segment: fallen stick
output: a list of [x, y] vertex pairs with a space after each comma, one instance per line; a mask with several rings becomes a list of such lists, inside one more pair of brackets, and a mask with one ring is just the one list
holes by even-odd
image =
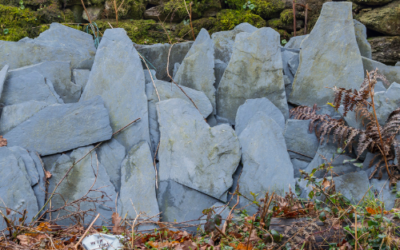
[[81, 237], [78, 242], [75, 246], [75, 249], [78, 249], [78, 247], [83, 239], [84, 239], [85, 236], [88, 232], [99, 217], [100, 215], [100, 213], [99, 213], [92, 222], [89, 226], [85, 232]]

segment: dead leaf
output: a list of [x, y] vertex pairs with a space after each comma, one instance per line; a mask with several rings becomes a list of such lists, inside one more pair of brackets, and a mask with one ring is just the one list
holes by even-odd
[[6, 215], [10, 215], [11, 211], [11, 209], [10, 208], [6, 208]]
[[45, 171], [45, 177], [46, 179], [50, 179], [52, 176], [52, 175], [49, 171]]
[[3, 136], [0, 136], [0, 147], [7, 146], [7, 139], [3, 138]]
[[17, 238], [20, 242], [20, 245], [24, 246], [28, 246], [36, 241], [35, 240], [33, 237], [32, 237], [25, 235], [18, 235]]
[[120, 226], [121, 221], [122, 219], [119, 215], [118, 213], [114, 212], [112, 215], [112, 222], [114, 226], [113, 225], [112, 232], [116, 234], [120, 234], [123, 233], [124, 229], [124, 228]]
[[322, 183], [323, 188], [326, 189], [331, 186], [331, 182], [329, 181], [325, 178], [324, 179]]
[[252, 250], [253, 248], [252, 244], [250, 243], [248, 247], [247, 246], [247, 243], [239, 243], [237, 246], [233, 243], [228, 244], [235, 249], [240, 250]]

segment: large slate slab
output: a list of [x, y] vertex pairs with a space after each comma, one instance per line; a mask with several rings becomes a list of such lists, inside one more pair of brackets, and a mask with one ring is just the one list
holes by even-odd
[[367, 191], [370, 185], [368, 177], [365, 171], [359, 171], [361, 172], [350, 173], [340, 176], [332, 178], [335, 184], [335, 190], [343, 195], [353, 203], [351, 204], [357, 204], [362, 198]]
[[[156, 75], [157, 79], [166, 81], [170, 81], [167, 72], [167, 65], [171, 78], [173, 75], [173, 71], [175, 63], [181, 63], [194, 42], [182, 42], [184, 43], [179, 43], [172, 46], [170, 50], [171, 44], [165, 44], [143, 45], [135, 45], [139, 53], [149, 62], [154, 66], [157, 73]], [[168, 57], [170, 51], [169, 64], [168, 63]], [[143, 69], [147, 69], [145, 65], [143, 64]], [[148, 62], [148, 66], [153, 69], [149, 63]]]
[[232, 56], [219, 85], [217, 95], [217, 114], [222, 117], [227, 118], [231, 124], [235, 124], [235, 119], [238, 108], [248, 99], [267, 97], [283, 114], [287, 119], [288, 115], [288, 110], [283, 79], [282, 68], [282, 61], [281, 52], [279, 47], [280, 41], [279, 33], [270, 28], [262, 28], [250, 34], [245, 32], [239, 33], [236, 37]]
[[352, 6], [350, 2], [326, 2], [323, 6], [319, 19], [307, 39], [303, 41], [300, 53], [300, 62], [298, 70], [293, 82], [292, 91], [288, 101], [294, 104], [311, 106], [315, 104], [319, 106], [333, 101], [334, 96], [332, 90], [326, 87], [338, 87], [358, 89], [363, 80], [363, 67], [360, 52], [357, 44], [352, 15]]
[[[128, 152], [127, 157], [123, 160], [121, 168], [121, 190], [118, 202], [118, 213], [122, 215], [127, 215], [127, 219], [135, 219], [138, 214], [136, 214], [142, 212], [149, 217], [153, 217], [160, 213], [156, 197], [156, 186], [155, 188], [156, 177], [149, 145], [144, 140], [136, 145]], [[151, 225], [143, 225], [138, 229], [151, 228]]]
[[[56, 192], [61, 195], [54, 195], [52, 199], [52, 208], [56, 209], [65, 205], [65, 201], [70, 202], [80, 199], [85, 195], [89, 197], [97, 200], [97, 204], [88, 200], [81, 202], [79, 207], [81, 211], [85, 211], [91, 209], [95, 210], [87, 213], [84, 217], [84, 223], [89, 224], [99, 212], [101, 217], [95, 223], [95, 225], [105, 225], [110, 224], [111, 220], [112, 210], [115, 209], [115, 203], [116, 195], [114, 187], [110, 181], [105, 169], [98, 161], [95, 150], [88, 155], [84, 158], [72, 168], [67, 178], [61, 183]], [[89, 146], [76, 149], [72, 152], [70, 156], [63, 154], [53, 165], [51, 170], [52, 176], [49, 180], [49, 192], [53, 192], [56, 185], [63, 177], [68, 169], [77, 161], [92, 150], [94, 146]], [[52, 218], [65, 216], [73, 212], [77, 212], [77, 206], [67, 206], [65, 210], [62, 210], [52, 213]], [[69, 226], [75, 224], [74, 217], [69, 218], [57, 221], [57, 224]], [[89, 192], [89, 190], [98, 190], [94, 191]]]
[[41, 110], [29, 119], [7, 132], [4, 136], [8, 141], [8, 146], [21, 146], [31, 151], [36, 151], [41, 155], [48, 155], [66, 151], [79, 147], [110, 139], [112, 135], [112, 131], [110, 124], [108, 112], [104, 105], [104, 103], [100, 97], [96, 97], [91, 100], [72, 104], [61, 104], [51, 105]]
[[0, 72], [0, 97], [1, 97], [3, 89], [4, 83], [6, 79], [9, 67], [8, 65], [5, 65]]
[[185, 101], [181, 99], [171, 99], [157, 103], [158, 117], [161, 135], [159, 152], [160, 168], [159, 174], [161, 182], [162, 181], [171, 179], [181, 184], [209, 195], [218, 199], [227, 191], [232, 184], [232, 175], [235, 171], [238, 165], [240, 158], [240, 147], [238, 139], [235, 133], [231, 127], [225, 124], [210, 128], [198, 111]]
[[310, 133], [309, 130], [309, 126], [310, 120], [300, 120], [288, 119], [286, 123], [286, 128], [285, 126], [284, 134], [285, 140], [289, 155], [293, 159], [299, 159], [310, 162], [314, 157], [318, 149], [319, 145], [319, 141], [314, 132]]
[[215, 93], [216, 91], [214, 85], [215, 80], [214, 69], [214, 44], [205, 28], [201, 30], [192, 46], [186, 55], [179, 68], [173, 80], [180, 85], [204, 92], [210, 101], [215, 111]]
[[13, 153], [19, 162], [20, 167], [24, 167], [26, 169], [27, 177], [30, 180], [31, 186], [35, 186], [39, 181], [39, 174], [36, 168], [35, 163], [28, 152], [28, 151], [21, 147], [17, 146], [12, 146], [14, 147], [8, 147]]
[[[279, 195], [284, 195], [285, 192], [289, 191], [289, 187], [295, 188], [294, 171], [286, 146], [283, 131], [275, 121], [264, 113], [258, 112], [250, 121], [246, 127], [239, 136], [240, 143], [242, 148], [242, 158], [243, 170], [239, 180], [240, 192], [247, 197], [251, 197], [250, 191], [259, 195], [259, 197], [264, 197], [266, 192], [274, 192]], [[246, 209], [251, 215], [257, 211], [257, 207], [246, 199], [240, 199], [239, 206], [242, 207], [249, 205]]]
[[94, 44], [92, 35], [77, 30], [57, 23], [52, 23], [49, 30], [47, 30], [34, 39], [24, 39], [19, 42], [0, 41], [0, 68], [7, 64], [9, 65], [10, 69], [14, 69], [42, 62], [47, 61], [71, 61], [71, 68], [78, 68], [91, 69], [96, 51]]
[[353, 19], [354, 24], [356, 39], [360, 52], [361, 56], [371, 59], [372, 57], [372, 53], [371, 46], [367, 39], [367, 30], [364, 24], [354, 19], [354, 21]]
[[78, 102], [81, 94], [81, 86], [74, 84], [71, 80], [71, 66], [70, 62], [64, 61], [48, 61], [41, 63], [20, 68], [12, 70], [10, 70], [7, 78], [10, 78], [18, 76], [22, 76], [30, 73], [36, 71], [42, 75], [46, 80], [50, 80], [53, 84], [54, 88], [56, 92], [62, 99], [66, 103]]
[[[388, 81], [390, 83], [395, 82], [400, 83], [400, 67], [398, 66], [390, 66], [368, 58], [362, 57], [363, 64], [364, 68], [364, 72], [378, 69], [378, 73], [384, 75]], [[365, 75], [366, 77], [366, 72]]]
[[388, 89], [384, 92], [377, 92], [374, 97], [376, 113], [378, 121], [381, 125], [385, 124], [390, 114], [391, 113], [395, 110], [400, 107], [399, 99], [400, 93], [400, 84], [395, 82], [393, 82]]
[[38, 101], [31, 100], [33, 101], [29, 101], [13, 105], [5, 106], [2, 112], [0, 122], [0, 134], [4, 134], [14, 128], [21, 123], [25, 121], [41, 110], [49, 105], [49, 103]]
[[285, 119], [281, 111], [271, 102], [266, 98], [259, 98], [257, 99], [252, 99], [246, 100], [246, 102], [238, 108], [235, 123], [235, 130], [238, 135], [247, 127], [248, 123], [254, 115], [258, 112], [264, 112], [267, 116], [271, 118], [283, 129], [285, 128]]
[[[22, 216], [14, 211], [22, 213], [26, 208], [27, 212], [27, 217], [26, 221], [29, 223], [38, 211], [38, 204], [29, 180], [25, 176], [25, 172], [21, 170], [18, 161], [12, 152], [6, 147], [0, 147], [0, 196], [2, 200], [2, 204], [0, 208], [3, 214], [7, 214], [5, 207], [11, 208], [11, 213], [7, 216], [11, 219], [18, 219]], [[0, 230], [4, 230], [7, 226], [4, 220], [0, 220]]]
[[143, 139], [150, 143], [149, 132], [148, 115], [147, 100], [145, 92], [145, 82], [144, 75], [139, 56], [131, 41], [123, 28], [106, 30], [98, 48], [93, 66], [86, 86], [80, 100], [81, 101], [88, 100], [99, 94], [103, 99], [105, 106], [108, 110], [110, 117], [111, 126], [114, 132], [122, 128], [139, 117], [140, 121], [130, 126], [115, 136], [115, 139], [128, 149]]
[[1, 97], [0, 101], [6, 105], [11, 105], [20, 103], [32, 100], [41, 101], [49, 103], [63, 103], [63, 101], [55, 91], [53, 85], [51, 81], [44, 78], [39, 72], [33, 71], [33, 72], [26, 74], [18, 76], [12, 77], [6, 80]]

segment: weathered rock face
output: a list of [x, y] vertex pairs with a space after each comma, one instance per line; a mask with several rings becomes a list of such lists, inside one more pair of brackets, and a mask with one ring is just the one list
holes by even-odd
[[335, 177], [333, 179], [335, 186], [336, 191], [342, 194], [354, 204], [357, 204], [362, 198], [367, 191], [369, 187], [369, 180], [367, 175], [365, 171], [362, 171], [354, 173], [349, 173], [341, 176]]
[[124, 130], [115, 137], [125, 148], [129, 149], [140, 141], [144, 140], [150, 143], [149, 132], [147, 100], [145, 92], [145, 80], [139, 56], [132, 42], [126, 34], [123, 28], [106, 30], [97, 51], [93, 67], [90, 73], [89, 80], [82, 94], [81, 101], [88, 100], [97, 95], [102, 97], [110, 115], [111, 126], [114, 132], [122, 128], [139, 117], [140, 121], [132, 125]]
[[0, 72], [0, 98], [3, 90], [4, 83], [6, 79], [7, 74], [9, 67], [8, 65], [5, 65]]
[[295, 74], [296, 76], [297, 69], [299, 65], [299, 51], [298, 51], [291, 49], [282, 48], [282, 59], [283, 69], [284, 75], [289, 77], [290, 82], [293, 82], [294, 78]]
[[46, 80], [50, 80], [53, 84], [55, 90], [58, 95], [62, 98], [65, 103], [69, 103], [76, 102], [79, 100], [81, 93], [81, 86], [74, 84], [71, 80], [71, 69], [70, 62], [60, 61], [49, 61], [45, 62], [12, 70], [8, 71], [8, 79], [19, 76], [22, 76], [31, 73], [35, 71], [42, 75]]
[[260, 98], [256, 99], [252, 99], [246, 100], [246, 102], [238, 108], [238, 111], [236, 117], [235, 126], [235, 130], [238, 135], [247, 127], [248, 123], [251, 119], [257, 112], [261, 112], [266, 114], [267, 116], [271, 118], [283, 129], [285, 128], [285, 119], [280, 110], [271, 102], [266, 98]]
[[[283, 135], [283, 131], [275, 121], [263, 113], [259, 112], [253, 116], [246, 127], [239, 136], [240, 143], [242, 148], [242, 158], [243, 170], [239, 180], [240, 192], [246, 196], [251, 197], [250, 192], [257, 193], [262, 198], [268, 190], [270, 192], [274, 191], [278, 194], [283, 195], [285, 191], [289, 191], [289, 186], [294, 188], [295, 186], [293, 167], [288, 154]], [[246, 209], [251, 215], [257, 211], [257, 206], [251, 205]], [[250, 204], [246, 199], [240, 199], [239, 207], [243, 207]], [[258, 177], [263, 175], [266, 179]]]
[[39, 181], [39, 174], [36, 168], [35, 164], [33, 160], [29, 154], [28, 151], [23, 148], [16, 146], [12, 147], [8, 147], [9, 150], [13, 152], [14, 155], [17, 159], [21, 168], [25, 168], [27, 174], [27, 178], [30, 180], [31, 186], [35, 186]]
[[306, 120], [294, 120], [290, 119], [286, 121], [286, 126], [284, 131], [284, 135], [287, 148], [289, 151], [290, 158], [299, 159], [310, 162], [314, 157], [318, 149], [319, 145], [319, 141], [314, 132], [312, 133], [309, 132], [309, 125], [310, 121]]
[[6, 105], [10, 105], [17, 104], [33, 100], [38, 101], [42, 101], [48, 103], [63, 103], [63, 102], [54, 90], [53, 84], [50, 80], [46, 80], [40, 73], [34, 71], [25, 75], [17, 76], [10, 78], [5, 82], [2, 95], [0, 101]]
[[[332, 90], [325, 88], [335, 86], [340, 87], [357, 89], [363, 81], [363, 66], [355, 35], [354, 26], [352, 16], [351, 3], [341, 2], [328, 2], [323, 5], [320, 17], [307, 39], [303, 42], [300, 54], [300, 64], [292, 86], [293, 89], [289, 98], [289, 102], [299, 105], [305, 105], [312, 106], [316, 104], [320, 106], [325, 104], [329, 101], [333, 100]], [[340, 30], [340, 32], [326, 32], [328, 31]]]
[[368, 58], [372, 58], [371, 46], [367, 39], [367, 31], [365, 25], [356, 20], [353, 20], [354, 24], [355, 32], [356, 36], [356, 40], [360, 51], [361, 56]]
[[[11, 209], [11, 214], [7, 217], [11, 219], [16, 218], [17, 220], [21, 216], [14, 211], [22, 212], [25, 208], [27, 211], [27, 221], [31, 221], [38, 211], [38, 203], [35, 195], [31, 187], [30, 182], [26, 177], [25, 172], [21, 170], [18, 161], [12, 152], [6, 147], [0, 147], [0, 195], [2, 202], [1, 210], [3, 214], [7, 214], [4, 205]], [[0, 230], [4, 230], [7, 226], [3, 219], [0, 223]]]
[[[373, 37], [368, 39], [369, 43], [371, 44], [372, 54], [372, 59], [379, 62], [390, 65], [395, 65], [399, 60], [400, 62], [400, 36], [384, 36], [382, 37]], [[396, 65], [396, 66], [400, 66], [400, 65]]]
[[40, 209], [44, 206], [45, 202], [46, 192], [46, 182], [44, 170], [44, 166], [43, 166], [39, 156], [38, 156], [36, 152], [32, 151], [28, 153], [34, 162], [39, 179], [37, 184], [33, 188], [34, 193], [36, 197], [38, 205], [39, 210]]
[[49, 105], [49, 103], [36, 101], [29, 101], [13, 105], [5, 106], [2, 112], [0, 122], [0, 134], [4, 134], [6, 133], [21, 123], [25, 121], [41, 110]]
[[77, 30], [57, 23], [50, 24], [50, 29], [40, 34], [40, 36], [34, 39], [24, 39], [24, 41], [18, 42], [14, 42], [0, 41], [1, 50], [0, 51], [0, 68], [7, 64], [10, 66], [10, 69], [14, 69], [46, 61], [71, 61], [71, 68], [76, 68], [91, 69], [96, 51], [94, 46], [93, 37], [89, 34]]
[[171, 180], [209, 195], [218, 199], [222, 197], [232, 184], [232, 175], [235, 171], [238, 165], [240, 158], [240, 145], [235, 133], [230, 126], [224, 124], [210, 128], [198, 111], [185, 101], [180, 99], [172, 99], [157, 103], [158, 115], [161, 136], [159, 152], [160, 168], [159, 175], [161, 181]]
[[302, 176], [300, 172], [300, 170], [305, 170], [307, 167], [309, 163], [309, 162], [294, 158], [295, 159], [291, 159], [291, 161], [293, 165], [294, 173], [294, 177], [297, 178], [301, 178]]
[[87, 83], [89, 79], [90, 71], [91, 70], [79, 69], [74, 69], [72, 72], [72, 79], [76, 85], [80, 86], [82, 90], [83, 91], [86, 86]]
[[[98, 161], [94, 150], [88, 156], [83, 159], [73, 167], [66, 180], [61, 183], [57, 190], [58, 195], [53, 196], [52, 201], [52, 208], [58, 208], [64, 206], [66, 201], [74, 201], [81, 198], [87, 193], [89, 197], [97, 200], [99, 202], [95, 203], [89, 201], [85, 201], [80, 204], [80, 210], [85, 211], [91, 209], [95, 211], [88, 212], [84, 219], [85, 224], [90, 223], [99, 212], [102, 219], [95, 222], [95, 225], [107, 224], [105, 223], [111, 220], [112, 210], [115, 206], [115, 201], [116, 195], [115, 190], [103, 166]], [[49, 192], [53, 192], [56, 185], [61, 179], [69, 168], [91, 150], [93, 149], [93, 145], [74, 150], [69, 157], [64, 153], [53, 165], [51, 170], [52, 176], [49, 180]], [[52, 218], [62, 217], [70, 214], [65, 210], [59, 210], [61, 211], [52, 213]], [[62, 225], [69, 225], [74, 223], [72, 216], [70, 218], [58, 221], [57, 224]], [[89, 190], [97, 190], [104, 192], [105, 197], [100, 198], [102, 195], [97, 192], [89, 192]], [[66, 208], [70, 211], [76, 211], [77, 207], [69, 206]]]
[[5, 134], [4, 136], [8, 141], [8, 146], [20, 146], [30, 150], [36, 151], [41, 155], [48, 155], [60, 152], [64, 152], [79, 147], [92, 144], [97, 142], [110, 139], [112, 134], [108, 113], [101, 98], [96, 97], [88, 101], [73, 104], [51, 105], [46, 107], [38, 112], [29, 119], [23, 122]]
[[387, 92], [379, 92], [375, 94], [374, 98], [377, 118], [379, 123], [383, 126], [386, 122], [388, 117], [389, 117], [390, 113], [400, 107], [399, 99], [400, 93], [400, 84], [393, 82], [390, 86], [386, 91]]
[[291, 49], [301, 49], [301, 45], [303, 41], [304, 40], [310, 35], [302, 35], [304, 36], [300, 36], [292, 37], [287, 44], [285, 44], [284, 48]]
[[[148, 99], [149, 118], [150, 132], [151, 142], [152, 148], [152, 152], [155, 153], [160, 139], [160, 136], [157, 113], [156, 104], [159, 100], [158, 97], [159, 95], [161, 101], [176, 98], [182, 99], [186, 101], [194, 107], [192, 103], [188, 98], [175, 84], [159, 80], [155, 80], [154, 84], [156, 85], [157, 91], [154, 87], [152, 82], [146, 84], [146, 92]], [[206, 118], [212, 113], [213, 109], [212, 105], [208, 98], [203, 92], [197, 91], [193, 89], [182, 86], [183, 91], [191, 98], [196, 105], [203, 117]]]
[[215, 80], [214, 69], [214, 44], [209, 35], [206, 29], [202, 29], [198, 35], [194, 43], [182, 62], [173, 80], [180, 85], [184, 86], [200, 91], [204, 92], [210, 101], [215, 111], [215, 89], [214, 84]]
[[[170, 80], [167, 73], [167, 64], [168, 66], [169, 74], [173, 77], [173, 71], [175, 63], [180, 63], [182, 62], [193, 43], [194, 42], [183, 42], [185, 43], [180, 43], [173, 46], [170, 53], [169, 64], [168, 63], [168, 57], [171, 45], [169, 44], [142, 45], [135, 45], [139, 53], [145, 57], [156, 69], [157, 74], [156, 75], [157, 79], [166, 81]], [[143, 69], [147, 69], [145, 65], [143, 65]], [[150, 65], [147, 66], [151, 67]]]
[[361, 23], [365, 24], [367, 28], [387, 35], [400, 35], [400, 21], [398, 17], [397, 9], [400, 5], [400, 1], [393, 1], [393, 2], [378, 8], [364, 10], [356, 17]]
[[[370, 71], [378, 69], [378, 73], [379, 73], [385, 76], [389, 83], [396, 82], [400, 82], [400, 67], [398, 66], [389, 66], [379, 62], [366, 58], [362, 58], [364, 69], [364, 71]], [[366, 72], [365, 75], [366, 77]]]
[[138, 144], [133, 146], [122, 163], [121, 172], [121, 191], [119, 197], [118, 214], [127, 214], [127, 219], [133, 219], [137, 216], [136, 211], [146, 213], [146, 216], [151, 217], [158, 215], [159, 211], [155, 190], [156, 190], [155, 184], [156, 180], [155, 171], [149, 146], [147, 142], [143, 141]]
[[279, 46], [279, 34], [271, 28], [262, 28], [250, 34], [243, 32], [238, 34], [235, 41], [233, 53], [227, 68], [222, 78], [218, 89], [217, 108], [217, 114], [222, 117], [227, 118], [231, 124], [235, 123], [237, 109], [248, 99], [266, 97], [282, 112], [285, 117], [288, 117], [288, 108], [286, 100], [282, 69], [282, 61], [281, 52]]

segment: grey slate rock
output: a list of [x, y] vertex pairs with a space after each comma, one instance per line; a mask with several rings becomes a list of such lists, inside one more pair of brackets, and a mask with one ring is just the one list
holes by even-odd
[[[62, 195], [55, 195], [52, 200], [52, 208], [58, 208], [64, 206], [66, 200], [71, 202], [81, 198], [91, 189], [102, 191], [107, 196], [100, 198], [102, 194], [98, 192], [89, 192], [88, 197], [97, 198], [97, 203], [87, 201], [80, 203], [80, 210], [83, 211], [91, 209], [96, 209], [92, 212], [88, 212], [85, 218], [85, 224], [89, 224], [99, 212], [101, 217], [95, 223], [95, 225], [103, 225], [111, 221], [112, 209], [115, 209], [115, 203], [116, 195], [114, 187], [111, 183], [103, 165], [98, 163], [95, 150], [93, 151], [73, 167], [66, 180], [61, 183], [56, 192]], [[65, 174], [68, 169], [73, 165], [73, 163], [80, 159], [91, 150], [93, 149], [93, 146], [86, 147], [75, 149], [70, 156], [63, 154], [54, 164], [51, 170], [52, 176], [49, 180], [49, 192], [53, 192], [56, 185]], [[52, 213], [52, 218], [61, 217], [70, 214], [65, 209]], [[58, 221], [57, 224], [69, 226], [75, 223], [71, 217], [66, 219]], [[77, 207], [67, 206], [66, 209], [70, 211], [76, 211]]]
[[40, 73], [34, 71], [24, 75], [17, 76], [10, 78], [5, 82], [2, 95], [0, 101], [6, 105], [11, 105], [20, 103], [32, 100], [41, 101], [49, 103], [63, 103], [63, 102], [55, 91], [51, 81], [44, 78]]
[[[156, 75], [156, 71], [154, 70], [150, 70], [150, 74], [148, 69], [144, 69], [143, 72], [144, 70], [145, 82], [146, 84], [151, 83], [151, 85], [153, 81], [157, 80]], [[150, 75], [151, 73], [151, 77]]]
[[365, 171], [359, 171], [361, 172], [350, 173], [340, 176], [332, 178], [335, 184], [335, 190], [343, 195], [353, 203], [351, 204], [357, 204], [362, 198], [367, 191], [369, 187], [369, 180], [367, 175]]
[[200, 91], [204, 92], [210, 101], [215, 111], [215, 93], [216, 91], [214, 85], [215, 80], [214, 69], [214, 45], [206, 29], [201, 29], [201, 30], [191, 48], [185, 57], [180, 66], [173, 80], [180, 85], [184, 86]]
[[356, 39], [360, 52], [361, 56], [371, 59], [372, 57], [371, 45], [370, 44], [367, 39], [367, 30], [365, 25], [355, 19], [353, 20], [354, 24]]
[[[159, 214], [159, 209], [156, 197], [156, 189], [155, 184], [156, 180], [155, 171], [149, 146], [147, 142], [143, 141], [136, 145], [128, 152], [127, 157], [123, 160], [121, 168], [121, 190], [118, 202], [118, 214], [127, 214], [127, 219], [135, 219], [137, 215], [136, 213], [144, 212], [149, 218]], [[149, 228], [149, 225], [142, 225], [139, 229]]]
[[314, 157], [318, 149], [319, 145], [319, 141], [314, 132], [310, 133], [309, 128], [310, 120], [298, 120], [290, 119], [287, 120], [284, 133], [287, 149], [291, 151], [288, 152], [292, 159], [298, 159], [310, 162]]
[[291, 161], [293, 166], [294, 172], [294, 177], [297, 178], [301, 178], [302, 176], [300, 172], [300, 170], [305, 170], [307, 167], [309, 163], [309, 162], [294, 158], [292, 158]]
[[[9, 149], [8, 147], [0, 147], [0, 196], [2, 200], [2, 204], [0, 208], [3, 214], [7, 214], [4, 205], [11, 209], [11, 214], [7, 216], [10, 219], [18, 219], [22, 216], [13, 211], [15, 210], [22, 213], [25, 208], [27, 211], [27, 217], [26, 221], [29, 223], [38, 211], [38, 203], [30, 183], [25, 176], [25, 173], [19, 168], [18, 161], [14, 155]], [[0, 222], [0, 230], [4, 230], [7, 226], [3, 219]]]
[[352, 15], [352, 6], [350, 2], [325, 2], [323, 6], [319, 19], [308, 37], [302, 44], [302, 48], [300, 52], [300, 62], [298, 70], [293, 83], [293, 89], [288, 102], [298, 105], [304, 105], [311, 106], [315, 104], [319, 106], [333, 101], [333, 91], [325, 87], [338, 87], [358, 89], [363, 80], [363, 67], [360, 53], [356, 39]]
[[310, 35], [305, 35], [301, 36], [298, 36], [290, 38], [289, 42], [286, 44], [285, 44], [284, 48], [291, 49], [301, 49], [301, 46], [302, 42]]
[[[385, 179], [380, 180], [373, 178], [370, 180], [370, 184], [372, 187], [370, 192], [375, 193], [375, 192], [379, 194], [377, 198], [384, 202], [385, 208], [386, 211], [390, 210], [396, 206], [396, 208], [399, 204], [398, 201], [396, 205], [396, 202], [397, 198], [395, 193], [392, 192], [393, 187], [389, 189], [389, 181]], [[399, 185], [400, 183], [398, 181], [397, 186], [397, 191], [399, 191]]]
[[283, 48], [281, 49], [282, 53], [282, 59], [283, 69], [284, 75], [288, 76], [291, 82], [293, 82], [295, 74], [296, 74], [299, 63], [299, 52]]
[[[290, 189], [295, 187], [294, 172], [286, 146], [283, 131], [275, 121], [263, 113], [259, 112], [252, 118], [246, 127], [239, 136], [240, 143], [242, 148], [242, 157], [243, 171], [239, 180], [240, 192], [247, 197], [251, 197], [250, 192], [258, 193], [260, 197], [264, 197], [267, 191], [271, 192], [275, 191], [277, 195], [282, 195]], [[252, 215], [257, 211], [257, 207], [253, 204], [245, 209]], [[238, 206], [243, 207], [249, 205], [249, 201], [241, 198]]]
[[8, 65], [5, 65], [0, 72], [0, 97], [1, 97], [4, 85], [7, 75], [9, 67]]
[[[288, 76], [286, 75], [284, 75], [283, 78], [284, 80], [285, 90], [287, 101], [292, 90], [292, 82]], [[288, 104], [289, 108], [289, 112], [292, 109], [290, 104]]]
[[[181, 63], [194, 42], [184, 42], [173, 45], [170, 53], [169, 64], [168, 63], [168, 56], [170, 49], [171, 45], [169, 44], [140, 45], [135, 45], [136, 48], [141, 55], [145, 58], [154, 66], [157, 73], [156, 75], [157, 79], [167, 81], [172, 80], [168, 77], [167, 70], [167, 65], [171, 78], [173, 75], [173, 71], [175, 63]], [[143, 69], [147, 69], [144, 63], [143, 64]], [[150, 67], [152, 65], [147, 65]]]
[[176, 63], [174, 64], [173, 73], [173, 78], [175, 78], [175, 76], [178, 71], [181, 64], [180, 63]]
[[36, 166], [28, 151], [21, 147], [15, 146], [11, 147], [8, 147], [14, 154], [18, 161], [22, 161], [24, 163], [20, 164], [21, 168], [23, 164], [24, 168], [25, 167], [28, 179], [30, 180], [31, 186], [35, 186], [39, 181], [39, 174], [36, 168]]
[[158, 119], [160, 126], [160, 146], [159, 151], [160, 169], [159, 173], [160, 181], [171, 179], [181, 184], [199, 191], [219, 199], [225, 194], [232, 184], [232, 175], [235, 171], [240, 161], [240, 147], [238, 139], [235, 133], [231, 127], [225, 124], [210, 128], [198, 111], [185, 101], [181, 99], [171, 99], [157, 103]]
[[399, 61], [394, 65], [396, 66], [400, 66], [400, 61]]
[[[400, 67], [398, 66], [389, 66], [379, 62], [363, 57], [362, 56], [362, 60], [364, 68], [364, 72], [378, 69], [378, 73], [381, 74], [385, 76], [389, 83], [396, 82], [400, 83]], [[365, 75], [363, 76], [366, 76], [366, 72]]]
[[114, 137], [119, 142], [128, 149], [142, 140], [144, 140], [150, 143], [148, 116], [147, 98], [145, 92], [145, 79], [139, 56], [125, 30], [120, 28], [106, 30], [98, 48], [93, 66], [90, 75], [89, 80], [82, 94], [80, 101], [88, 100], [99, 94], [103, 98], [105, 106], [108, 110], [110, 117], [111, 126], [114, 132], [122, 128], [137, 118], [141, 118], [137, 123], [133, 124]]
[[9, 71], [8, 79], [9, 78], [25, 75], [35, 71], [39, 72], [48, 82], [48, 80], [52, 82], [56, 92], [61, 98], [65, 103], [69, 103], [76, 102], [79, 100], [81, 93], [81, 86], [77, 85], [71, 81], [71, 66], [70, 62], [64, 61], [47, 61], [41, 63], [20, 68]]
[[75, 84], [81, 87], [81, 91], [83, 92], [84, 88], [85, 88], [88, 81], [89, 80], [90, 70], [84, 69], [73, 69], [72, 72], [72, 79]]
[[385, 124], [391, 112], [395, 110], [400, 107], [399, 99], [400, 95], [400, 84], [393, 82], [390, 86], [386, 91], [387, 92], [379, 92], [374, 94], [375, 107], [378, 121], [381, 125]]
[[[149, 120], [151, 143], [152, 147], [151, 148], [153, 153], [155, 153], [160, 139], [160, 135], [158, 121], [158, 117], [157, 113], [156, 104], [159, 100], [158, 99], [157, 93], [152, 83], [147, 83], [146, 86], [146, 92], [148, 99]], [[154, 83], [156, 87], [161, 100], [162, 101], [174, 98], [182, 99], [186, 101], [194, 107], [192, 103], [188, 98], [175, 84], [159, 80], [155, 80]], [[186, 87], [182, 86], [182, 88], [185, 92], [193, 101], [199, 109], [203, 117], [206, 118], [212, 113], [213, 109], [211, 103], [207, 97], [203, 92], [199, 91]]]
[[58, 159], [62, 154], [53, 154], [55, 155], [50, 155], [41, 157], [42, 161], [43, 161], [44, 167], [46, 171], [50, 171], [53, 166], [53, 165]]
[[37, 153], [32, 151], [28, 153], [34, 162], [36, 169], [38, 173], [39, 179], [38, 184], [33, 187], [33, 190], [37, 200], [38, 206], [39, 210], [40, 209], [44, 206], [45, 202], [46, 192], [46, 183], [44, 169], [40, 158], [37, 154]]
[[216, 80], [215, 81], [214, 85], [215, 89], [218, 89], [219, 84], [225, 71], [227, 66], [228, 66], [228, 63], [224, 63], [224, 62], [218, 59], [215, 59], [214, 64], [214, 72]]
[[107, 173], [110, 178], [111, 183], [114, 185], [116, 193], [120, 193], [121, 181], [121, 164], [124, 159], [126, 155], [126, 150], [124, 146], [120, 144], [117, 140], [113, 139], [104, 143], [97, 149], [98, 157], [100, 162], [104, 167]]
[[271, 118], [283, 129], [285, 128], [285, 118], [277, 107], [271, 102], [266, 98], [260, 98], [256, 99], [249, 99], [242, 105], [238, 109], [235, 122], [235, 129], [237, 136], [247, 127], [248, 123], [254, 115], [258, 112], [264, 112], [267, 116]]
[[282, 71], [282, 60], [280, 46], [279, 33], [270, 28], [264, 27], [250, 34], [244, 32], [237, 34], [235, 42], [232, 57], [219, 85], [217, 95], [217, 115], [228, 119], [231, 124], [234, 124], [237, 110], [247, 99], [266, 97], [281, 111], [285, 118], [289, 117]]
[[29, 119], [15, 127], [3, 136], [8, 140], [8, 146], [20, 146], [32, 151], [36, 151], [41, 155], [48, 155], [66, 151], [79, 147], [110, 139], [112, 135], [112, 131], [110, 124], [108, 112], [104, 105], [104, 103], [100, 97], [96, 97], [88, 101], [71, 104], [53, 105], [48, 106], [38, 112]]
[[0, 47], [3, 47], [0, 51], [0, 68], [7, 64], [10, 66], [10, 69], [14, 69], [46, 61], [70, 61], [72, 69], [73, 68], [91, 69], [96, 51], [94, 44], [92, 35], [77, 30], [57, 23], [52, 23], [49, 30], [47, 30], [34, 39], [22, 39], [25, 41], [14, 42], [4, 41], [0, 41]]
[[49, 105], [49, 103], [38, 101], [31, 100], [33, 101], [29, 101], [13, 105], [5, 106], [3, 109], [0, 121], [0, 134], [4, 134], [14, 128], [21, 123], [25, 121], [41, 110]]

